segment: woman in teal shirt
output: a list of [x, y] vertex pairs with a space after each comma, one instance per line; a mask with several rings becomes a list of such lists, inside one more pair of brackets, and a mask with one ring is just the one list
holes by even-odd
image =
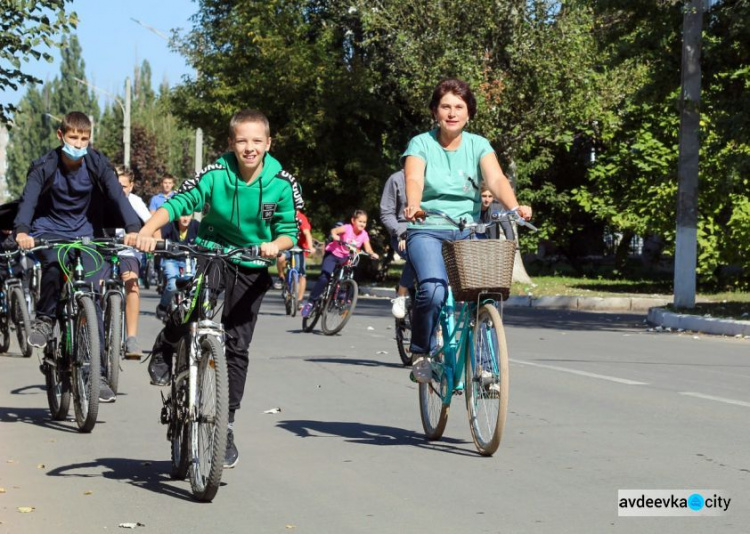
[[[403, 155], [406, 183], [407, 206], [404, 212], [406, 217], [413, 221], [415, 213], [422, 209], [442, 210], [455, 220], [474, 220], [480, 212], [480, 184], [483, 180], [497, 199], [507, 208], [516, 209], [525, 220], [531, 218], [531, 207], [519, 206], [511, 186], [500, 167], [497, 157], [488, 140], [463, 130], [476, 113], [476, 101], [467, 83], [457, 79], [446, 79], [435, 87], [429, 107], [438, 128], [413, 137]], [[448, 277], [442, 257], [442, 242], [468, 238], [468, 231], [460, 232], [441, 218], [428, 217], [422, 225], [411, 224], [407, 232], [407, 246], [419, 283], [413, 315], [411, 346], [414, 378], [419, 382], [428, 382], [431, 377], [430, 352], [434, 344], [432, 337], [439, 313], [447, 295]]]

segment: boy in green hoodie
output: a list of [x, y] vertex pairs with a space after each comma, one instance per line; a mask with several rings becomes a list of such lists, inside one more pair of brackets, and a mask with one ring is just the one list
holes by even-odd
[[[261, 256], [274, 260], [278, 253], [295, 245], [297, 230], [294, 213], [303, 204], [295, 179], [281, 168], [281, 164], [267, 152], [271, 144], [269, 122], [263, 113], [253, 110], [244, 110], [235, 114], [230, 121], [228, 142], [231, 150], [201, 172], [192, 180], [185, 181], [176, 194], [158, 209], [131, 244], [146, 252], [154, 251], [156, 243], [152, 233], [169, 222], [195, 211], [203, 212], [195, 243], [209, 248], [260, 245]], [[246, 381], [249, 349], [263, 296], [273, 283], [264, 263], [243, 262], [231, 263], [223, 278], [225, 293], [222, 321], [226, 332], [226, 352], [229, 380], [229, 427], [224, 467], [233, 468], [239, 460], [233, 436], [234, 413], [240, 406]], [[169, 321], [157, 337], [152, 353], [149, 371], [153, 385], [166, 385], [170, 382], [171, 358], [176, 344], [184, 332], [176, 318]], [[205, 268], [205, 263], [199, 261], [198, 272]]]

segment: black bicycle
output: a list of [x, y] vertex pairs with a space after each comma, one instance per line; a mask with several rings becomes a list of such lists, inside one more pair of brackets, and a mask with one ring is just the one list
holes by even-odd
[[22, 267], [19, 262], [20, 258], [25, 252], [17, 249], [15, 250], [5, 250], [0, 253], [0, 276], [2, 280], [0, 287], [0, 354], [9, 351], [11, 340], [11, 330], [15, 330], [21, 353], [26, 358], [31, 356], [33, 349], [28, 342], [27, 338], [31, 325], [29, 306], [30, 296], [24, 288]]
[[311, 332], [321, 316], [321, 329], [325, 335], [333, 335], [341, 331], [350, 319], [355, 309], [358, 297], [358, 283], [353, 279], [354, 269], [358, 264], [361, 255], [369, 255], [352, 245], [348, 244], [349, 254], [345, 262], [337, 267], [332, 274], [321, 296], [314, 304], [307, 317], [303, 317], [302, 328], [304, 332]]
[[57, 250], [65, 281], [58, 301], [53, 337], [45, 346], [43, 359], [40, 368], [45, 376], [48, 403], [53, 420], [61, 421], [67, 418], [71, 397], [74, 405], [76, 422], [80, 432], [88, 433], [92, 431], [97, 421], [99, 402], [101, 367], [101, 345], [95, 304], [97, 296], [92, 282], [85, 280], [86, 274], [83, 267], [82, 254], [89, 254], [101, 261], [101, 256], [96, 250], [94, 241], [90, 238], [72, 239], [39, 240], [39, 244], [30, 251], [52, 248]]
[[224, 350], [225, 334], [223, 325], [215, 319], [219, 312], [218, 300], [219, 288], [207, 283], [206, 272], [211, 272], [211, 263], [238, 259], [269, 264], [271, 260], [259, 257], [259, 247], [255, 246], [224, 251], [207, 249], [197, 246], [163, 241], [158, 243], [156, 254], [170, 254], [187, 252], [192, 256], [208, 260], [204, 266], [189, 283], [188, 295], [171, 314], [170, 321], [189, 326], [188, 332], [179, 340], [172, 362], [172, 379], [170, 392], [165, 398], [162, 393], [161, 423], [167, 425], [167, 438], [171, 444], [171, 478], [182, 480], [189, 475], [193, 496], [200, 501], [212, 501], [220, 486], [226, 448], [229, 409], [228, 404], [228, 369]]

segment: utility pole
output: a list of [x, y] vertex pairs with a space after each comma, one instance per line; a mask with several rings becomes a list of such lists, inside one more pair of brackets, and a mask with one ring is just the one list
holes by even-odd
[[195, 137], [196, 135], [195, 144], [195, 164], [194, 166], [196, 175], [202, 170], [203, 166], [202, 160], [203, 144], [203, 133], [201, 128], [196, 128]]
[[125, 85], [125, 98], [123, 126], [123, 138], [124, 152], [123, 163], [126, 168], [130, 168], [131, 144], [131, 85], [130, 78], [126, 76]]
[[674, 305], [678, 308], [695, 308], [697, 252], [697, 210], [698, 206], [700, 105], [701, 89], [701, 34], [705, 0], [686, 0], [684, 7], [682, 61], [682, 82], [680, 104], [681, 116], [679, 140], [677, 218], [676, 241], [674, 272]]

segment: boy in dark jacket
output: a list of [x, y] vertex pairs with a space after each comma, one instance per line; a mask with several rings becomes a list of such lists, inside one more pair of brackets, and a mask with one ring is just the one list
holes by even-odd
[[[181, 259], [164, 258], [161, 262], [161, 267], [166, 283], [160, 302], [157, 306], [156, 311], [157, 318], [164, 319], [169, 311], [169, 306], [176, 292], [176, 280], [180, 273], [180, 269], [185, 269], [186, 265], [185, 260]], [[199, 222], [193, 219], [193, 213], [182, 216], [161, 228], [161, 237], [166, 240], [183, 244], [193, 244], [198, 234]]]
[[[92, 126], [86, 114], [72, 111], [65, 116], [56, 134], [62, 145], [32, 163], [14, 222], [14, 231], [19, 248], [28, 249], [35, 247], [35, 238], [48, 239], [71, 239], [102, 236], [105, 225], [105, 213], [119, 215], [119, 220], [107, 220], [106, 226], [123, 226], [134, 238], [141, 225], [137, 215], [126, 198], [113, 167], [104, 155], [88, 147]], [[52, 332], [55, 318], [57, 300], [62, 290], [62, 274], [56, 250], [49, 249], [36, 252], [42, 264], [41, 292], [36, 311], [36, 319], [28, 339], [32, 346], [40, 348], [45, 346]], [[90, 255], [82, 254], [84, 268], [97, 289], [100, 276]], [[103, 376], [100, 391], [100, 402], [114, 402], [115, 396]], [[99, 331], [103, 332], [99, 313]]]
[[[261, 257], [275, 259], [280, 251], [291, 248], [296, 242], [297, 226], [295, 220], [295, 208], [302, 208], [302, 200], [295, 180], [268, 151], [271, 145], [269, 122], [263, 113], [253, 110], [244, 110], [235, 114], [230, 121], [228, 144], [231, 151], [220, 157], [216, 163], [206, 168], [193, 180], [186, 180], [175, 195], [157, 210], [138, 235], [135, 245], [141, 250], [149, 252], [155, 249], [154, 231], [182, 215], [199, 211], [203, 213], [196, 239], [196, 244], [211, 248], [234, 248], [259, 245]], [[266, 264], [237, 260], [224, 274], [224, 306], [221, 320], [226, 331], [226, 355], [229, 379], [229, 427], [225, 460], [225, 468], [233, 468], [238, 460], [238, 452], [234, 442], [233, 425], [244, 391], [249, 360], [248, 353], [263, 296], [272, 284]], [[149, 372], [154, 385], [167, 385], [170, 380], [171, 359], [175, 345], [185, 332], [171, 317], [155, 342]], [[200, 273], [206, 266], [199, 261], [196, 272]]]

